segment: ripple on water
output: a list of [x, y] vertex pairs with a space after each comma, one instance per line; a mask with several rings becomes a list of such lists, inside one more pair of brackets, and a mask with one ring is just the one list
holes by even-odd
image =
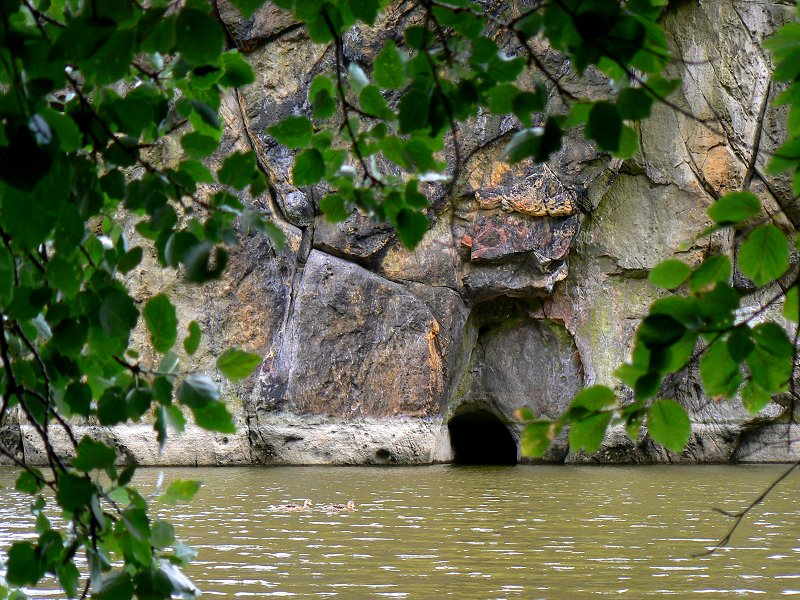
[[[800, 549], [797, 532], [800, 516], [796, 502], [800, 486], [794, 478], [786, 480], [766, 501], [765, 510], [742, 524], [729, 549], [704, 558], [691, 558], [723, 536], [730, 523], [709, 509], [713, 506], [736, 508], [748, 504], [783, 467], [611, 468], [561, 467], [467, 468], [445, 466], [425, 468], [288, 468], [164, 469], [166, 483], [178, 477], [206, 480], [192, 506], [159, 507], [163, 517], [173, 520], [179, 537], [199, 549], [199, 558], [187, 571], [206, 595], [228, 597], [389, 598], [558, 598], [689, 596], [725, 597], [798, 595], [796, 559]], [[0, 496], [0, 539], [4, 543], [33, 536], [26, 498], [7, 487]], [[354, 498], [360, 510], [331, 516], [314, 509], [300, 513], [269, 512], [268, 505], [307, 497], [318, 503]], [[144, 469], [136, 477], [144, 492], [152, 489], [160, 471]], [[0, 485], [13, 486], [14, 470], [0, 470]], [[52, 591], [36, 590], [32, 597], [53, 598]]]

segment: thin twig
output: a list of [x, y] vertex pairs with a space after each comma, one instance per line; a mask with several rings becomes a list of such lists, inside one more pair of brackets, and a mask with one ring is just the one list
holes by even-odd
[[339, 98], [342, 105], [343, 115], [343, 125], [346, 130], [351, 141], [351, 146], [356, 156], [364, 171], [364, 177], [370, 181], [370, 185], [376, 185], [382, 188], [385, 184], [371, 172], [361, 151], [351, 124], [349, 112], [352, 106], [346, 99], [342, 77], [343, 45], [341, 37], [337, 34], [336, 30], [327, 13], [327, 9], [323, 8], [322, 15], [331, 34], [334, 38], [334, 47], [336, 67], [336, 74], [337, 80], [336, 85]]
[[[441, 28], [435, 16], [426, 4], [426, 22], [423, 31], [423, 51], [431, 71], [436, 91], [444, 107], [448, 122], [451, 131], [455, 165], [449, 182], [446, 188], [446, 195], [451, 194], [460, 176], [461, 164], [461, 155], [460, 146], [458, 138], [458, 131], [450, 101], [443, 89], [437, 67], [428, 49], [427, 38], [429, 30], [428, 26], [429, 22], [433, 22], [435, 27]], [[446, 45], [446, 39], [442, 42]]]
[[776, 479], [755, 499], [745, 508], [738, 512], [731, 512], [718, 508], [713, 508], [714, 511], [731, 518], [735, 519], [734, 523], [726, 534], [712, 547], [704, 552], [693, 555], [696, 558], [711, 555], [729, 543], [734, 533], [748, 513], [765, 499], [774, 488], [794, 471], [800, 464], [800, 460], [791, 465], [781, 476]]
[[[58, 471], [56, 466], [60, 467], [61, 471], [65, 471], [66, 469], [55, 451], [46, 432], [31, 412], [27, 404], [24, 389], [18, 382], [12, 368], [12, 362], [10, 356], [10, 352], [5, 332], [5, 314], [0, 311], [0, 356], [8, 380], [6, 388], [7, 393], [11, 395], [16, 396], [23, 411], [27, 419], [37, 432], [44, 444], [48, 462], [56, 479], [58, 478]], [[44, 420], [47, 421], [47, 413]]]

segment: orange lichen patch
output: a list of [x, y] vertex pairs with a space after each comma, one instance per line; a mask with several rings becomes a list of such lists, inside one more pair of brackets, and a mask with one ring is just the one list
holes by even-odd
[[442, 361], [438, 350], [436, 341], [440, 331], [440, 327], [437, 321], [433, 320], [431, 323], [431, 328], [426, 334], [426, 338], [428, 349], [428, 364], [430, 368], [430, 381], [429, 386], [431, 398], [436, 398], [444, 392], [444, 377]]
[[740, 188], [744, 172], [744, 165], [733, 155], [728, 146], [724, 145], [718, 145], [709, 150], [702, 165], [702, 171], [705, 178], [711, 186], [722, 195]]
[[548, 215], [545, 203], [542, 198], [535, 195], [529, 196], [512, 196], [505, 198], [503, 204], [505, 208], [523, 214], [536, 217]]
[[473, 240], [472, 237], [468, 234], [464, 234], [461, 240], [461, 244], [462, 246], [467, 248], [471, 248], [473, 244]]
[[488, 210], [500, 207], [503, 200], [501, 196], [485, 196], [479, 191], [475, 193], [475, 198], [478, 203], [478, 207], [483, 210]]
[[469, 185], [472, 190], [478, 190], [484, 188], [496, 187], [504, 182], [508, 177], [511, 172], [512, 177], [516, 174], [511, 171], [519, 171], [518, 166], [513, 166], [503, 161], [491, 160], [485, 163], [481, 163], [475, 168], [470, 171], [467, 180]]
[[577, 213], [577, 194], [571, 190], [548, 198], [545, 202], [546, 210], [548, 215], [553, 217], [568, 216]]
[[502, 162], [491, 162], [473, 170], [468, 177], [469, 186], [473, 191], [479, 210], [491, 210], [499, 208], [507, 212], [513, 212], [532, 217], [554, 217], [571, 215], [577, 213], [577, 192], [564, 186], [552, 170], [546, 165], [538, 165], [530, 161], [524, 161], [513, 166]]

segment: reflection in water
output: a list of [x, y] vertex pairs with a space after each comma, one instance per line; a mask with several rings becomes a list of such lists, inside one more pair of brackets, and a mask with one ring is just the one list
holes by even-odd
[[[736, 510], [750, 502], [785, 467], [558, 467], [550, 466], [472, 467], [439, 466], [406, 468], [336, 468], [332, 467], [165, 469], [165, 480], [192, 478], [206, 482], [192, 505], [159, 508], [159, 513], [174, 522], [179, 537], [199, 550], [198, 559], [186, 571], [207, 596], [235, 597], [378, 598], [549, 598], [687, 596], [697, 594], [707, 597], [800, 595], [799, 481], [794, 476], [785, 481], [738, 531], [731, 547], [711, 556], [692, 558], [726, 532], [729, 521], [709, 509], [714, 505]], [[0, 495], [0, 542], [5, 549], [11, 540], [29, 536], [32, 528], [25, 497], [7, 488]], [[355, 501], [359, 511], [330, 514], [317, 509], [291, 513], [270, 510], [269, 505], [311, 498], [315, 503]], [[143, 491], [154, 487], [159, 469], [143, 469], [136, 478]], [[13, 485], [14, 469], [0, 470], [0, 485]], [[53, 597], [53, 592], [41, 591], [40, 597]]]

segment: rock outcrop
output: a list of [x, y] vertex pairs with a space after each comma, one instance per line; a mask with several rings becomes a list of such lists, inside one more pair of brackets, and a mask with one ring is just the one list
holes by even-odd
[[[224, 101], [225, 149], [254, 149], [271, 184], [270, 194], [255, 199], [287, 234], [287, 247], [279, 252], [260, 237], [243, 238], [222, 281], [196, 291], [171, 280], [154, 280], [146, 262], [131, 276], [138, 293], [145, 296], [166, 288], [177, 297], [182, 324], [197, 318], [207, 333], [200, 353], [188, 363], [211, 373], [214, 358], [225, 346], [236, 345], [265, 356], [259, 371], [243, 384], [224, 389], [241, 426], [238, 436], [217, 436], [192, 428], [169, 442], [165, 455], [157, 454], [148, 425], [95, 432], [116, 444], [127, 459], [150, 464], [419, 464], [451, 460], [460, 453], [450, 440], [459, 422], [499, 424], [517, 447], [520, 433], [513, 414], [523, 406], [544, 417], [556, 416], [582, 387], [594, 383], [614, 384], [612, 370], [630, 354], [635, 327], [659, 292], [645, 279], [649, 269], [671, 255], [695, 263], [711, 248], [733, 253], [735, 241], [719, 234], [692, 244], [692, 237], [707, 224], [706, 209], [720, 195], [743, 186], [752, 189], [768, 207], [792, 199], [790, 184], [764, 175], [766, 156], [779, 145], [785, 115], [771, 104], [776, 94], [769, 78], [771, 64], [762, 40], [791, 17], [795, 9], [783, 3], [706, 0], [671, 3], [663, 22], [677, 58], [671, 70], [684, 81], [671, 106], [659, 104], [640, 129], [641, 152], [624, 163], [598, 152], [576, 133], [547, 164], [505, 165], [499, 154], [518, 122], [481, 113], [462, 130], [463, 155], [469, 156], [453, 196], [432, 203], [430, 232], [414, 254], [403, 249], [392, 230], [357, 214], [334, 226], [320, 215], [317, 189], [294, 188], [290, 176], [293, 154], [269, 137], [268, 127], [288, 115], [309, 113], [307, 90], [315, 74], [333, 71], [333, 48], [310, 43], [304, 28], [271, 4], [244, 21], [226, 0], [217, 3], [231, 37], [257, 71], [257, 81]], [[786, 443], [787, 427], [774, 421], [787, 410], [777, 402], [754, 418], [735, 403], [717, 403], [703, 397], [694, 365], [665, 384], [669, 393], [688, 408], [694, 423], [691, 445], [680, 456], [667, 452], [643, 435], [636, 444], [620, 431], [611, 430], [602, 449], [592, 456], [569, 454], [565, 439], [558, 439], [545, 459], [560, 462], [678, 462], [775, 461], [797, 456], [798, 442]], [[396, 3], [374, 29], [358, 29], [346, 38], [345, 56], [368, 70], [387, 35], [419, 17], [406, 3]], [[577, 94], [600, 98], [610, 84], [597, 74], [575, 80], [553, 52], [540, 48], [547, 62]], [[35, 438], [22, 426], [20, 446], [27, 460], [37, 460]], [[556, 93], [551, 92], [551, 107], [561, 106]]]

